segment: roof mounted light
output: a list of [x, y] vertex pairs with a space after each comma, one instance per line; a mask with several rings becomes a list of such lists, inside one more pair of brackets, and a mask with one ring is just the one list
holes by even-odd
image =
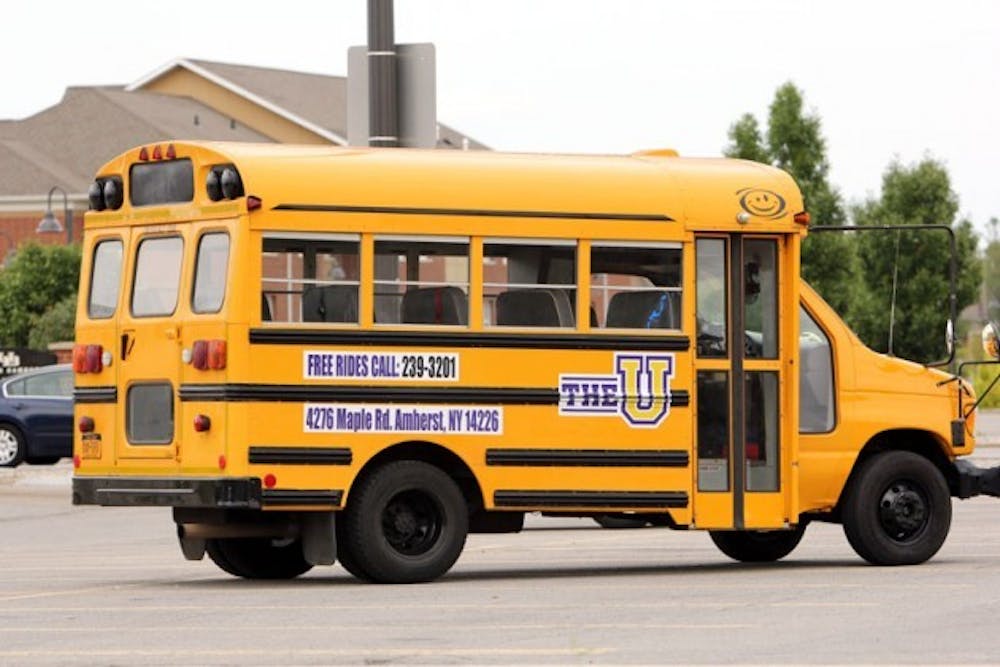
[[228, 199], [235, 199], [244, 195], [243, 185], [239, 174], [234, 167], [230, 166], [223, 169], [220, 180], [223, 196]]
[[206, 193], [210, 200], [214, 202], [219, 201], [223, 198], [220, 178], [221, 176], [221, 168], [215, 167], [210, 169], [207, 175], [205, 184], [206, 188]]

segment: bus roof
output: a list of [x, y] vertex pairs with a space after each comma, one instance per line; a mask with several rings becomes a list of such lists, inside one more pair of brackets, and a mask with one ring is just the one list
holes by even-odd
[[[626, 156], [507, 153], [488, 151], [447, 151], [412, 149], [329, 147], [271, 144], [171, 141], [177, 158], [191, 157], [195, 165], [195, 199], [204, 194], [204, 172], [210, 165], [231, 163], [238, 169], [247, 195], [259, 198], [265, 208], [332, 206], [366, 208], [402, 207], [416, 210], [523, 211], [528, 218], [532, 212], [574, 212], [583, 217], [614, 217], [679, 221], [690, 227], [751, 230], [764, 222], [768, 230], [805, 231], [792, 218], [803, 210], [802, 196], [790, 176], [776, 168], [744, 160], [678, 157], [671, 151], [649, 151]], [[153, 146], [133, 148], [104, 165], [97, 176], [121, 175], [128, 187], [129, 168], [139, 161], [140, 150], [152, 151]]]

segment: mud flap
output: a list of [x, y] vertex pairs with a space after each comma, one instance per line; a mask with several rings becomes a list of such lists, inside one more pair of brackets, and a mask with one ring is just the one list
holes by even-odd
[[300, 523], [303, 555], [307, 562], [313, 565], [333, 565], [336, 561], [335, 512], [306, 512], [301, 515]]

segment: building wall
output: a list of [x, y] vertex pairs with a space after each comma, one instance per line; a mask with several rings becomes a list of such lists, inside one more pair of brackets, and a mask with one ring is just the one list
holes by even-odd
[[[34, 242], [45, 245], [56, 244], [66, 244], [66, 232], [60, 234], [52, 233], [40, 234], [36, 232], [37, 227], [45, 212], [44, 208], [38, 211], [14, 212], [0, 212], [0, 261], [7, 257], [10, 250], [29, 242]], [[73, 242], [78, 244], [81, 239], [83, 232], [83, 211], [73, 211]], [[58, 220], [63, 223], [63, 212], [58, 209], [55, 213]]]
[[177, 67], [143, 86], [142, 90], [158, 93], [190, 97], [281, 143], [314, 144], [327, 145], [331, 142], [324, 138], [186, 69]]

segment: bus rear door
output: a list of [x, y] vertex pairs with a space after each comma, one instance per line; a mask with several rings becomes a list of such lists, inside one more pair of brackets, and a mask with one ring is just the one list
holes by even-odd
[[175, 422], [181, 359], [180, 348], [181, 320], [175, 316], [180, 306], [185, 239], [179, 225], [157, 226], [155, 231], [133, 233], [126, 285], [125, 304], [119, 319], [119, 356], [118, 387], [125, 395], [120, 397], [119, 423], [116, 451], [119, 459], [173, 459], [177, 454]]

